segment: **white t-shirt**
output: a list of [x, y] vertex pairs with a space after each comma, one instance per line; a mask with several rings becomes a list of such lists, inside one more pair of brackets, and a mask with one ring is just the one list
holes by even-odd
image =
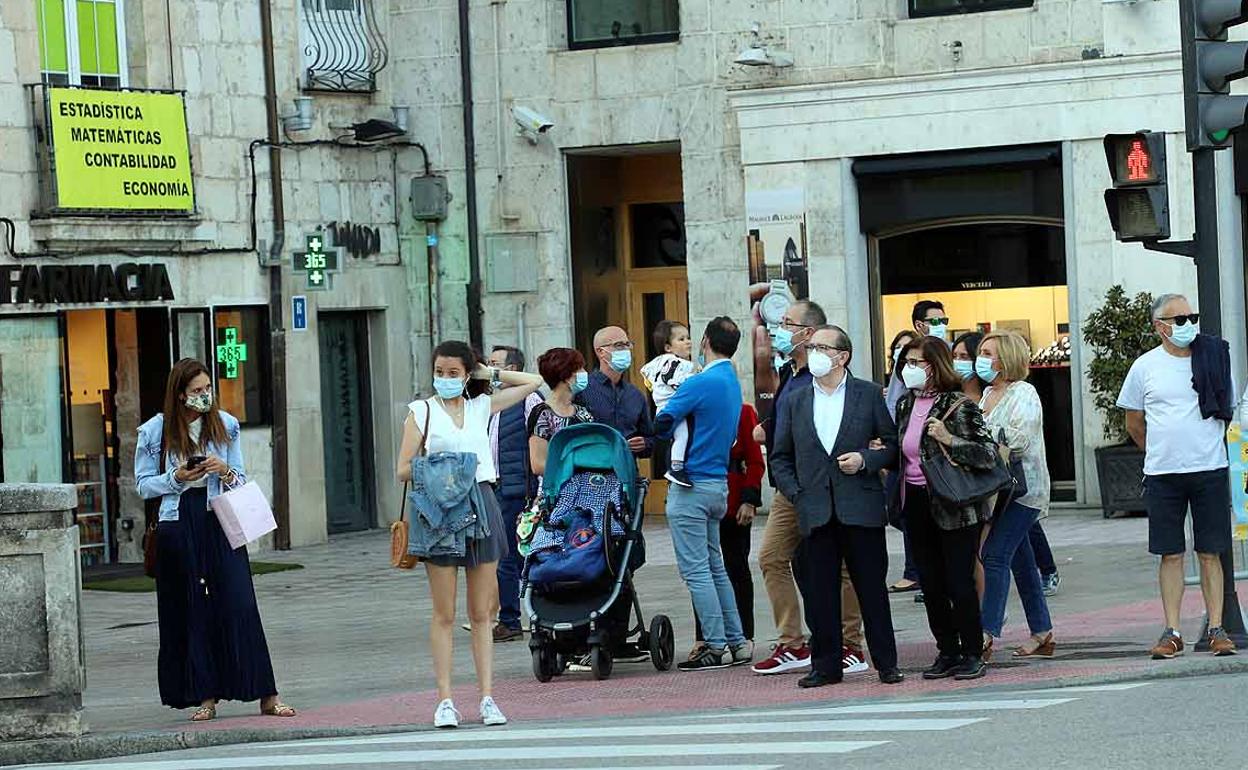
[[429, 409], [429, 427], [425, 450], [429, 454], [439, 452], [474, 453], [478, 460], [475, 479], [479, 482], [496, 482], [498, 477], [489, 440], [489, 425], [491, 414], [491, 398], [487, 395], [481, 395], [474, 398], [464, 398], [463, 428], [458, 427], [442, 406], [438, 398], [414, 401], [408, 405], [418, 430], [424, 428], [427, 408]]
[[1215, 418], [1203, 419], [1200, 412], [1199, 397], [1193, 386], [1192, 358], [1173, 356], [1160, 346], [1138, 358], [1133, 364], [1125, 380], [1117, 401], [1119, 408], [1145, 412], [1147, 432], [1144, 470], [1146, 475], [1189, 473], [1217, 470], [1228, 466], [1225, 438], [1226, 424]]

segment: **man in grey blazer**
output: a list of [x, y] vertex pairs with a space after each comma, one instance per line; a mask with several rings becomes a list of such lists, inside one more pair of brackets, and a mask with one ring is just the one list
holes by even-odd
[[[885, 500], [879, 471], [895, 464], [898, 452], [897, 432], [878, 385], [855, 378], [846, 370], [852, 357], [852, 343], [842, 328], [826, 325], [816, 331], [807, 346], [807, 365], [815, 381], [784, 401], [770, 463], [777, 488], [796, 505], [806, 572], [801, 585], [812, 635], [812, 670], [798, 685], [806, 688], [838, 683], [842, 678], [841, 571], [843, 561], [859, 598], [869, 651], [882, 682], [892, 684], [902, 681], [886, 585]], [[883, 449], [870, 449], [873, 438], [883, 442]]]

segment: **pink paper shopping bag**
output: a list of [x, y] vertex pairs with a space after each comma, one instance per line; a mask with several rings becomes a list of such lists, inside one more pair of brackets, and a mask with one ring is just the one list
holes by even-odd
[[254, 481], [215, 497], [210, 504], [232, 548], [237, 549], [276, 529], [276, 523], [270, 506], [259, 486]]

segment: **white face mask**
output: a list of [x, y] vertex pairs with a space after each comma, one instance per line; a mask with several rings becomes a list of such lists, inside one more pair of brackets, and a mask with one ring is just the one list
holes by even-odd
[[924, 390], [927, 386], [928, 380], [928, 374], [927, 369], [906, 364], [902, 371], [902, 379], [907, 388], [918, 391]]
[[807, 363], [808, 368], [811, 374], [816, 378], [822, 378], [831, 372], [836, 367], [831, 357], [820, 351], [815, 351], [810, 353]]

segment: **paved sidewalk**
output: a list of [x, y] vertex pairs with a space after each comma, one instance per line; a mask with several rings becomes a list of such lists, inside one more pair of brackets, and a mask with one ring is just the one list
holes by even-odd
[[[264, 556], [266, 560], [301, 562], [307, 569], [257, 577], [256, 588], [283, 698], [302, 711], [297, 719], [279, 720], [255, 715], [256, 704], [224, 704], [218, 721], [191, 726], [186, 714], [159, 706], [155, 682], [158, 637], [154, 594], [84, 593], [88, 675], [85, 708], [94, 737], [88, 741], [0, 747], [0, 765], [40, 757], [70, 758], [211, 743], [335, 734], [427, 724], [436, 701], [426, 639], [429, 604], [423, 571], [401, 572], [388, 567], [388, 534], [374, 532], [335, 538], [330, 544]], [[1177, 661], [1153, 662], [1145, 654], [1162, 626], [1153, 558], [1145, 552], [1146, 523], [1141, 519], [1103, 521], [1097, 514], [1051, 516], [1045, 523], [1063, 579], [1060, 595], [1051, 599], [1059, 655], [1051, 661], [1022, 662], [1009, 659], [1008, 649], [1027, 635], [1021, 607], [1013, 596], [1005, 643], [987, 677], [974, 683], [924, 682], [916, 674], [935, 655], [922, 607], [907, 593], [892, 600], [906, 684], [885, 688], [872, 674], [848, 678], [841, 686], [799, 692], [795, 677], [757, 677], [742, 669], [698, 674], [658, 673], [648, 664], [619, 664], [611, 681], [595, 682], [588, 674], [572, 674], [544, 685], [533, 680], [526, 643], [500, 645], [496, 657], [496, 697], [514, 720], [682, 712], [875, 697], [911, 697], [945, 690], [1061, 684], [1186, 675], [1248, 668], [1248, 654], [1220, 660], [1191, 653]], [[648, 527], [648, 564], [638, 573], [637, 586], [645, 614], [666, 613], [675, 621], [679, 656], [692, 642], [692, 612], [678, 576], [665, 527]], [[456, 636], [457, 699], [464, 713], [475, 713], [474, 679], [466, 632]], [[762, 580], [755, 576], [760, 659], [774, 633]], [[1184, 627], [1189, 639], [1199, 632], [1201, 605], [1197, 589], [1189, 589], [1184, 606]], [[900, 570], [901, 534], [889, 530], [892, 576]]]

